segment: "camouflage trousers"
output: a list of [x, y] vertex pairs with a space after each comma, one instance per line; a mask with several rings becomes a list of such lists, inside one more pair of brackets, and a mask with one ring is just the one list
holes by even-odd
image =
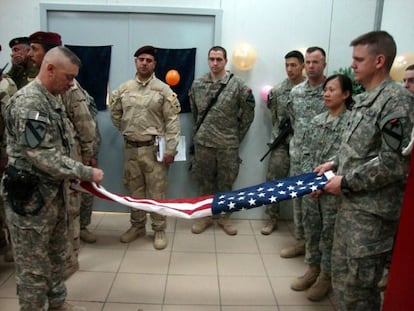
[[[302, 197], [298, 198], [296, 198], [292, 200], [293, 213], [294, 227], [294, 234], [296, 239], [299, 240], [303, 240], [305, 237], [303, 222], [303, 216]], [[302, 173], [300, 162], [291, 158], [290, 167], [290, 171], [289, 175], [292, 176], [298, 175]]]
[[[270, 155], [266, 177], [266, 180], [271, 181], [277, 179], [284, 178], [289, 175], [290, 160], [289, 155], [288, 144], [285, 144], [273, 150]], [[279, 216], [280, 203], [266, 205], [265, 213], [269, 216], [270, 219], [277, 219]], [[288, 200], [286, 203], [290, 203]]]
[[340, 197], [324, 193], [319, 198], [314, 199], [309, 196], [303, 197], [303, 223], [305, 235], [305, 242], [306, 248], [305, 263], [310, 264], [320, 265], [321, 271], [330, 275], [331, 273], [331, 258], [335, 223], [338, 207], [341, 201]]
[[362, 210], [352, 209], [342, 204], [338, 210], [334, 236], [334, 241], [332, 253], [332, 282], [337, 310], [374, 311], [380, 310], [381, 306], [381, 301], [380, 290], [377, 285], [382, 276], [389, 252], [392, 248], [393, 238], [396, 231], [396, 222], [392, 221], [387, 221], [376, 215], [370, 214]]
[[93, 195], [86, 193], [82, 193], [81, 196], [80, 218], [80, 229], [85, 229], [91, 222], [91, 218], [93, 209], [94, 199], [94, 195]]
[[7, 231], [6, 219], [5, 215], [3, 199], [1, 197], [0, 200], [0, 245], [5, 244], [7, 243], [6, 238], [6, 229]]
[[196, 144], [193, 164], [192, 169], [192, 175], [198, 181], [200, 195], [205, 195], [214, 194], [217, 192], [231, 191], [233, 184], [237, 178], [241, 161], [238, 148], [212, 148], [203, 146]]
[[[126, 144], [124, 150], [124, 184], [132, 196], [157, 199], [164, 199], [166, 195], [168, 184], [168, 167], [162, 163], [157, 161], [156, 156], [157, 146], [146, 146], [137, 148]], [[145, 226], [147, 219], [147, 212], [141, 210], [131, 209], [131, 216], [130, 220], [132, 225], [140, 228]], [[161, 231], [166, 229], [167, 225], [167, 217], [155, 213], [150, 213], [153, 231]]]
[[67, 189], [65, 196], [68, 216], [67, 222], [68, 228], [68, 240], [66, 254], [66, 265], [68, 269], [78, 263], [78, 259], [80, 248], [80, 211], [81, 197], [81, 193], [73, 191], [74, 190]]
[[[49, 198], [46, 203], [37, 215], [20, 216], [13, 211], [7, 201], [5, 204], [6, 213], [13, 249], [16, 273], [17, 294], [19, 298], [20, 311], [24, 311], [42, 310], [47, 300], [51, 306], [60, 306], [65, 300], [67, 293], [63, 278], [63, 274], [65, 266], [65, 254], [67, 242], [66, 210], [64, 206], [63, 193], [64, 192], [60, 191], [54, 198]], [[35, 193], [34, 197], [28, 205], [29, 208], [33, 210], [41, 204], [39, 199], [40, 195]]]

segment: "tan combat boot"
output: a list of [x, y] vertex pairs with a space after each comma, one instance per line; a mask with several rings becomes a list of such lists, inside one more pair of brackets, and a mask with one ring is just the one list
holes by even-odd
[[91, 244], [96, 242], [96, 236], [86, 228], [84, 228], [80, 230], [80, 238], [83, 242], [87, 243], [91, 243]]
[[273, 231], [277, 229], [278, 225], [277, 224], [277, 219], [275, 218], [271, 218], [273, 219], [269, 219], [265, 226], [261, 229], [261, 234], [266, 235], [270, 235]]
[[331, 279], [330, 274], [325, 273], [321, 271], [316, 281], [308, 290], [306, 294], [307, 298], [312, 301], [319, 301], [323, 299], [329, 292], [331, 288]]
[[309, 288], [314, 284], [320, 273], [320, 269], [319, 265], [315, 265], [311, 264], [312, 265], [309, 265], [307, 270], [304, 275], [297, 278], [293, 281], [291, 285], [291, 289], [297, 291], [303, 291]]
[[160, 250], [166, 248], [166, 247], [168, 243], [165, 231], [155, 231], [154, 235], [154, 239], [153, 244], [155, 249]]
[[142, 227], [140, 228], [136, 226], [131, 226], [126, 232], [121, 235], [120, 240], [123, 243], [128, 243], [133, 241], [139, 237], [144, 236], [146, 235], [146, 231], [145, 227]]
[[281, 250], [280, 257], [285, 258], [292, 258], [306, 254], [305, 253], [305, 241], [303, 240], [298, 240], [296, 243], [291, 246], [285, 248]]
[[73, 274], [79, 270], [79, 261], [75, 261], [77, 262], [72, 262], [68, 264], [63, 274], [64, 281], [65, 280], [66, 280], [72, 276]]
[[209, 217], [205, 217], [201, 218], [198, 220], [193, 224], [191, 229], [192, 233], [197, 234], [199, 234], [203, 232], [208, 228], [213, 225], [213, 221], [212, 217], [208, 216]]
[[49, 307], [48, 310], [51, 311], [86, 311], [86, 308], [84, 307], [77, 306], [70, 304], [66, 302], [64, 302], [63, 305], [56, 307]]
[[230, 222], [230, 215], [228, 214], [222, 214], [220, 217], [219, 221], [218, 219], [218, 224], [223, 230], [226, 234], [231, 235], [237, 235], [237, 230]]

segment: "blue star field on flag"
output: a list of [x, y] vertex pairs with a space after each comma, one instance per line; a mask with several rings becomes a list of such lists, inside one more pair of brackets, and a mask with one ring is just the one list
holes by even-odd
[[219, 193], [215, 194], [212, 204], [212, 215], [223, 213], [234, 212], [243, 209], [249, 209], [258, 207], [264, 205], [272, 204], [286, 200], [297, 198], [315, 191], [324, 187], [328, 180], [325, 175], [319, 176], [313, 172], [296, 176], [270, 181], [253, 186], [241, 189], [235, 191]]

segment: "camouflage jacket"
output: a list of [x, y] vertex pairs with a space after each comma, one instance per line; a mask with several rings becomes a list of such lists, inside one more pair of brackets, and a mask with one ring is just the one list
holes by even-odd
[[[46, 185], [41, 189], [46, 200], [55, 197], [62, 181], [71, 178], [77, 178], [88, 181], [92, 181], [92, 168], [74, 160], [70, 156], [70, 150], [73, 143], [73, 139], [70, 121], [66, 116], [65, 109], [58, 98], [49, 93], [37, 78], [19, 91], [11, 98], [5, 110], [6, 116], [7, 142], [7, 151], [9, 159], [9, 163], [19, 169], [24, 170], [39, 177], [42, 185]], [[32, 131], [36, 131], [37, 135]]]
[[1, 107], [0, 130], [0, 159], [7, 159], [6, 148], [5, 125], [5, 121], [4, 117], [5, 109], [6, 105], [13, 94], [17, 92], [17, 88], [15, 84], [12, 79], [11, 79], [6, 76], [2, 76], [4, 77], [0, 77], [0, 103]]
[[325, 111], [326, 109], [324, 105], [322, 84], [315, 88], [310, 87], [308, 79], [307, 80], [293, 87], [289, 96], [289, 100], [287, 105], [289, 116], [294, 133], [290, 141], [289, 151], [292, 161], [299, 162], [301, 157], [301, 148], [305, 133], [312, 119], [317, 115]]
[[29, 68], [25, 66], [17, 65], [13, 65], [11, 69], [7, 72], [7, 74], [15, 83], [18, 89], [19, 89], [26, 85], [30, 82], [34, 80], [38, 73], [39, 69], [36, 67]]
[[219, 95], [215, 104], [212, 106], [198, 130], [193, 137], [193, 141], [198, 144], [208, 147], [221, 148], [238, 148], [240, 143], [245, 136], [254, 118], [255, 101], [251, 90], [240, 77], [234, 76], [230, 79], [230, 75], [228, 74], [220, 80], [215, 82], [211, 78], [209, 73], [193, 81], [189, 94], [190, 103], [195, 125], [196, 126], [203, 114], [210, 101], [215, 95], [222, 83], [226, 85]]
[[408, 170], [409, 158], [401, 154], [401, 149], [409, 144], [414, 118], [414, 96], [393, 81], [386, 79], [372, 91], [364, 93], [355, 104], [352, 109], [349, 124], [344, 132], [341, 148], [336, 159], [338, 166], [338, 175], [344, 175], [350, 191], [344, 191], [344, 205], [353, 209], [360, 209], [390, 220], [397, 220], [402, 202]]
[[329, 161], [334, 156], [338, 154], [342, 140], [342, 135], [348, 121], [351, 112], [347, 109], [344, 109], [339, 115], [331, 119], [330, 120], [328, 111], [322, 113], [313, 118], [305, 134], [305, 138], [303, 142], [301, 163], [303, 172], [311, 172], [317, 165]]
[[[271, 142], [279, 135], [280, 131], [279, 127], [281, 123], [285, 120], [289, 118], [287, 107], [289, 96], [291, 89], [295, 86], [289, 79], [285, 79], [284, 81], [277, 85], [272, 88], [269, 93], [268, 106], [271, 112], [272, 116], [272, 121], [273, 127], [271, 137]], [[288, 143], [289, 140], [285, 141]]]
[[137, 79], [127, 81], [112, 93], [110, 105], [111, 118], [114, 125], [122, 134], [126, 140], [135, 141], [147, 141], [151, 139], [155, 136], [165, 136], [166, 142], [166, 154], [175, 155], [180, 133], [179, 113], [181, 109], [177, 96], [168, 85], [158, 79], [154, 75], [151, 79], [143, 83]]
[[76, 145], [73, 150], [72, 156], [77, 160], [87, 164], [94, 155], [95, 153], [96, 127], [96, 123], [91, 114], [89, 108], [89, 96], [86, 92], [75, 79], [75, 85], [61, 96], [67, 115], [73, 126]]

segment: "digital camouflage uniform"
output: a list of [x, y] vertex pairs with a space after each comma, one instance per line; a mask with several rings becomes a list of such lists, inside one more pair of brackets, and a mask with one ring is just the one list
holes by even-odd
[[[323, 193], [317, 200], [308, 196], [303, 197], [303, 222], [306, 239], [306, 254], [305, 261], [308, 265], [313, 264], [320, 266], [321, 271], [329, 275], [331, 274], [331, 255], [334, 231], [334, 226], [338, 207], [341, 201], [340, 197], [326, 193]], [[313, 171], [316, 166], [329, 160], [340, 152], [340, 147], [342, 140], [342, 135], [349, 119], [350, 111], [345, 108], [340, 115], [334, 117], [325, 112], [313, 118], [307, 130], [303, 144], [302, 166], [304, 170], [308, 172]]]
[[1, 188], [5, 199], [5, 209], [12, 241], [16, 270], [17, 293], [19, 297], [20, 310], [42, 310], [48, 298], [50, 308], [62, 305], [66, 296], [66, 288], [63, 281], [63, 274], [65, 267], [65, 254], [67, 242], [67, 211], [65, 207], [63, 191], [68, 179], [76, 178], [91, 181], [93, 172], [91, 168], [70, 158], [70, 149], [73, 144], [73, 139], [70, 121], [66, 116], [65, 109], [58, 98], [49, 93], [39, 80], [35, 80], [17, 92], [6, 107], [7, 149], [9, 160], [9, 165], [24, 171], [34, 178], [38, 178], [38, 184], [27, 191], [33, 190], [31, 197], [23, 206], [26, 216], [21, 216], [13, 210], [11, 202], [12, 198], [10, 194], [4, 190], [4, 180]]
[[[62, 95], [62, 100], [66, 110], [67, 115], [73, 126], [74, 132], [75, 144], [71, 151], [72, 158], [85, 164], [89, 164], [90, 159], [94, 156], [94, 143], [96, 132], [96, 124], [89, 111], [89, 100], [87, 92], [83, 90], [79, 84], [75, 79], [75, 85]], [[78, 264], [78, 257], [80, 246], [80, 215], [81, 193], [72, 190], [68, 187], [65, 191], [67, 197], [68, 221], [68, 234], [69, 238], [67, 254], [67, 264], [68, 272], [74, 270]]]
[[[284, 81], [271, 89], [269, 93], [268, 106], [271, 111], [273, 128], [272, 130], [270, 143], [273, 142], [280, 133], [280, 126], [282, 122], [289, 118], [287, 108], [287, 104], [290, 92], [294, 85], [289, 79], [285, 79]], [[268, 180], [273, 180], [283, 178], [289, 175], [290, 160], [289, 155], [289, 137], [287, 140], [271, 151], [268, 166], [266, 178]], [[270, 219], [277, 219], [279, 215], [279, 203], [266, 206], [266, 213]]]
[[[9, 78], [5, 76], [0, 76], [0, 103], [1, 107], [0, 130], [0, 176], [2, 176], [4, 172], [5, 166], [7, 162], [6, 143], [5, 131], [4, 112], [5, 107], [7, 103], [12, 96], [17, 90], [15, 83]], [[0, 200], [0, 245], [2, 244], [9, 243], [6, 240], [5, 230], [7, 230], [5, 219], [4, 211], [3, 200]]]
[[[81, 196], [80, 221], [80, 230], [85, 229], [91, 222], [92, 210], [93, 212], [94, 195], [87, 193], [82, 193]], [[87, 94], [89, 106], [88, 107], [91, 114], [95, 122], [96, 126], [96, 130], [94, 142], [93, 147], [93, 158], [97, 160], [98, 159], [98, 155], [101, 139], [96, 117], [98, 113], [98, 111], [95, 100], [88, 94]]]
[[15, 83], [18, 89], [19, 89], [26, 85], [30, 82], [34, 80], [38, 73], [39, 69], [40, 68], [34, 67], [29, 67], [21, 65], [13, 65], [7, 74]]
[[[289, 98], [288, 105], [288, 111], [291, 124], [294, 133], [290, 141], [289, 149], [290, 161], [290, 175], [292, 176], [300, 174], [304, 172], [301, 166], [301, 152], [304, 135], [312, 119], [317, 115], [325, 111], [326, 109], [324, 105], [322, 84], [315, 88], [311, 87], [308, 80], [307, 80], [292, 88]], [[295, 227], [295, 236], [297, 240], [303, 240], [304, 236], [302, 202], [302, 198], [297, 198], [292, 201], [293, 207], [293, 215]]]
[[189, 93], [190, 102], [195, 124], [201, 117], [209, 102], [215, 95], [222, 83], [226, 84], [217, 99], [216, 103], [212, 106], [198, 130], [193, 139], [195, 150], [192, 172], [198, 183], [200, 195], [212, 194], [231, 190], [238, 173], [241, 160], [239, 156], [239, 145], [245, 136], [254, 118], [255, 101], [251, 90], [242, 79], [236, 76], [231, 77], [228, 73], [221, 79], [217, 81], [213, 81], [208, 73], [197, 79], [193, 83]]
[[[166, 142], [166, 154], [175, 155], [180, 133], [179, 113], [181, 109], [176, 95], [171, 88], [153, 75], [149, 81], [142, 82], [135, 78], [124, 83], [117, 89], [113, 91], [110, 106], [111, 118], [114, 125], [121, 133], [125, 139], [124, 152], [124, 184], [132, 196], [157, 199], [165, 199], [168, 183], [168, 167], [156, 159], [157, 147], [152, 143], [147, 146], [137, 147], [136, 142], [152, 142], [156, 136], [165, 136]], [[147, 218], [146, 211], [131, 209], [131, 223], [133, 227], [144, 229]], [[156, 213], [150, 213], [152, 221], [152, 230], [157, 231], [165, 231], [167, 224], [166, 217]]]
[[401, 155], [402, 148], [408, 145], [412, 128], [414, 104], [414, 97], [401, 86], [390, 80], [386, 79], [371, 91], [364, 93], [352, 108], [349, 124], [344, 132], [342, 144], [336, 160], [338, 165], [338, 175], [343, 175], [348, 185], [343, 191], [341, 206], [338, 210], [332, 254], [332, 273], [333, 287], [338, 310], [380, 310], [380, 290], [377, 285], [381, 278], [387, 256], [392, 249], [402, 203], [409, 162], [409, 158]]

